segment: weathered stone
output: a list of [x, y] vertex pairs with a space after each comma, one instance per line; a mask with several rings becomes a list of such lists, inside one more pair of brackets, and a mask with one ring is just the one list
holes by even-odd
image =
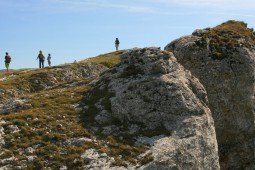
[[6, 165], [14, 163], [12, 162], [17, 158], [13, 157], [9, 157], [11, 158], [1, 159], [0, 160], [0, 165]]
[[84, 159], [85, 163], [85, 169], [99, 169], [97, 170], [103, 169], [105, 169], [114, 170], [110, 167], [114, 160], [114, 159], [110, 158], [112, 157], [107, 157], [107, 154], [100, 154], [94, 149], [87, 149], [81, 156], [81, 158]]
[[58, 170], [68, 170], [67, 166], [63, 166]]
[[37, 156], [27, 156], [27, 158], [28, 162], [32, 162], [36, 157], [37, 159]]
[[[219, 169], [217, 145], [213, 121], [210, 110], [207, 106], [208, 102], [205, 90], [198, 80], [193, 76], [178, 63], [172, 53], [166, 51], [162, 51], [158, 48], [146, 48], [142, 49], [134, 49], [127, 52], [121, 56], [121, 63], [115, 68], [116, 72], [107, 72], [94, 84], [96, 90], [100, 89], [102, 90], [106, 89], [105, 96], [95, 101], [96, 106], [100, 111], [96, 114], [101, 114], [100, 109], [108, 107], [113, 121], [117, 120], [123, 125], [127, 126], [125, 132], [129, 134], [132, 125], [138, 126], [132, 134], [140, 133], [137, 131], [146, 131], [158, 134], [159, 138], [155, 137], [150, 143], [153, 147], [149, 149], [154, 159], [151, 163], [144, 165], [139, 169], [169, 169], [173, 168], [180, 169]], [[109, 124], [109, 126], [105, 126], [101, 133], [118, 136], [125, 127], [121, 126]], [[168, 136], [162, 135], [164, 131], [168, 131]]]
[[0, 114], [6, 114], [11, 112], [15, 112], [23, 109], [27, 109], [32, 107], [31, 104], [26, 104], [25, 101], [27, 100], [15, 99], [9, 99], [11, 100], [4, 101], [3, 104], [0, 104]]
[[30, 147], [29, 147], [25, 149], [25, 153], [26, 155], [30, 155], [34, 153], [33, 152], [36, 150], [34, 148]]
[[103, 134], [108, 135], [115, 133], [119, 131], [119, 127], [118, 127], [114, 125], [110, 125], [112, 126], [103, 127], [102, 135]]
[[4, 128], [1, 126], [4, 125], [6, 122], [4, 120], [0, 119], [0, 147], [4, 146], [5, 145], [5, 141], [3, 136], [5, 133], [4, 132]]
[[88, 138], [84, 137], [85, 138], [72, 138], [64, 142], [64, 145], [70, 145], [81, 146], [87, 143], [92, 142], [92, 140]]
[[197, 29], [191, 34], [194, 35], [203, 35], [209, 32], [207, 31], [210, 29]]
[[151, 137], [141, 136], [137, 137], [136, 142], [135, 144], [138, 145], [148, 145], [152, 146], [155, 142], [156, 141], [160, 139], [165, 137], [165, 135], [158, 135], [160, 136], [155, 136]]
[[[255, 123], [254, 114], [255, 106], [254, 102], [255, 84], [255, 57], [254, 42], [240, 36], [235, 38], [228, 37], [228, 42], [238, 42], [245, 45], [231, 47], [229, 44], [225, 43], [221, 45], [217, 52], [212, 44], [203, 45], [203, 37], [199, 34], [195, 34], [196, 36], [188, 36], [182, 37], [172, 42], [165, 47], [165, 50], [172, 51], [177, 59], [183, 66], [191, 71], [193, 75], [199, 78], [200, 82], [205, 86], [208, 96], [210, 109], [211, 109], [215, 124], [216, 129], [217, 139], [219, 146], [220, 163], [222, 169], [255, 169]], [[228, 31], [220, 34], [217, 36], [228, 36], [224, 34], [235, 34]], [[209, 36], [208, 39], [213, 39], [214, 37]], [[216, 55], [222, 55], [221, 59]]]
[[6, 129], [11, 131], [11, 133], [16, 133], [20, 131], [20, 130], [17, 125], [8, 125]]

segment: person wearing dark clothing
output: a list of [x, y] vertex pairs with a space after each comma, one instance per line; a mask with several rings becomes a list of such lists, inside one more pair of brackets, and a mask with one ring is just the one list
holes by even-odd
[[39, 58], [39, 68], [44, 68], [44, 62], [45, 58], [42, 51], [40, 50], [39, 54], [37, 58], [38, 60]]
[[49, 67], [51, 66], [51, 54], [49, 52], [47, 59]]
[[9, 52], [6, 52], [5, 59], [6, 72], [9, 73], [9, 67], [11, 60], [11, 58], [9, 54], [7, 53]]
[[116, 38], [115, 43], [116, 51], [118, 51], [119, 46], [120, 42], [118, 38]]

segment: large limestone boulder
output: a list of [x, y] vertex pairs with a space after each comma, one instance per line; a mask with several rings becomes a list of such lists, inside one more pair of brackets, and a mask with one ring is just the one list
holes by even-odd
[[182, 37], [172, 42], [165, 47], [165, 50], [172, 51], [179, 62], [195, 76], [197, 76], [206, 89], [209, 101], [209, 108], [211, 109], [215, 123], [217, 139], [219, 147], [220, 164], [222, 169], [255, 169], [255, 130], [254, 125], [255, 105], [254, 101], [255, 85], [255, 39], [252, 30], [247, 28], [245, 23], [230, 21], [211, 29], [197, 30], [191, 35]]
[[[86, 96], [87, 100], [87, 104], [85, 114], [89, 117], [91, 113], [95, 114], [95, 119], [94, 123], [89, 122], [94, 129], [104, 134], [118, 136], [125, 134], [131, 134], [135, 143], [149, 144], [148, 152], [153, 158], [150, 162], [143, 165], [136, 165], [135, 169], [149, 169], [153, 170], [172, 169], [219, 169], [218, 154], [214, 124], [208, 104], [207, 96], [204, 88], [197, 79], [181, 66], [171, 52], [163, 51], [158, 48], [144, 48], [142, 49], [135, 49], [125, 52], [121, 58], [121, 62], [118, 66], [104, 74], [97, 82], [94, 82], [94, 89]], [[150, 134], [150, 138], [145, 136]]]

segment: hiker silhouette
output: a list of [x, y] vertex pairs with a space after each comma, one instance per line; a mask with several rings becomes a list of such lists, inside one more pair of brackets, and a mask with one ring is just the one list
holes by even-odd
[[39, 59], [39, 68], [44, 68], [44, 62], [45, 58], [43, 54], [42, 50], [40, 50], [39, 53], [38, 57], [36, 58]]
[[11, 58], [9, 54], [8, 53], [7, 51], [5, 57], [5, 62], [6, 72], [9, 73], [9, 67], [11, 60]]
[[118, 38], [116, 38], [115, 43], [116, 51], [118, 51], [119, 46], [120, 42]]
[[48, 64], [48, 66], [51, 66], [51, 54], [49, 53], [47, 58]]

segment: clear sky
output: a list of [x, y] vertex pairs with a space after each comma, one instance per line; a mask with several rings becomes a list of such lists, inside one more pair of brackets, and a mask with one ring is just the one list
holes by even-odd
[[4, 69], [4, 58], [5, 52], [9, 52], [12, 58], [12, 62], [10, 66], [12, 69], [29, 68], [38, 68], [37, 55], [41, 49], [44, 53], [46, 57], [49, 52], [52, 56], [52, 65], [56, 65], [68, 63], [81, 60], [101, 54], [111, 52], [115, 50], [114, 43], [116, 36], [120, 41], [120, 49], [127, 49], [137, 47], [157, 46], [162, 48], [171, 41], [182, 36], [191, 34], [196, 29], [216, 26], [228, 20], [235, 20], [247, 22], [250, 29], [255, 27], [255, 0], [0, 0], [0, 56], [2, 56], [2, 62], [0, 62], [0, 69]]

